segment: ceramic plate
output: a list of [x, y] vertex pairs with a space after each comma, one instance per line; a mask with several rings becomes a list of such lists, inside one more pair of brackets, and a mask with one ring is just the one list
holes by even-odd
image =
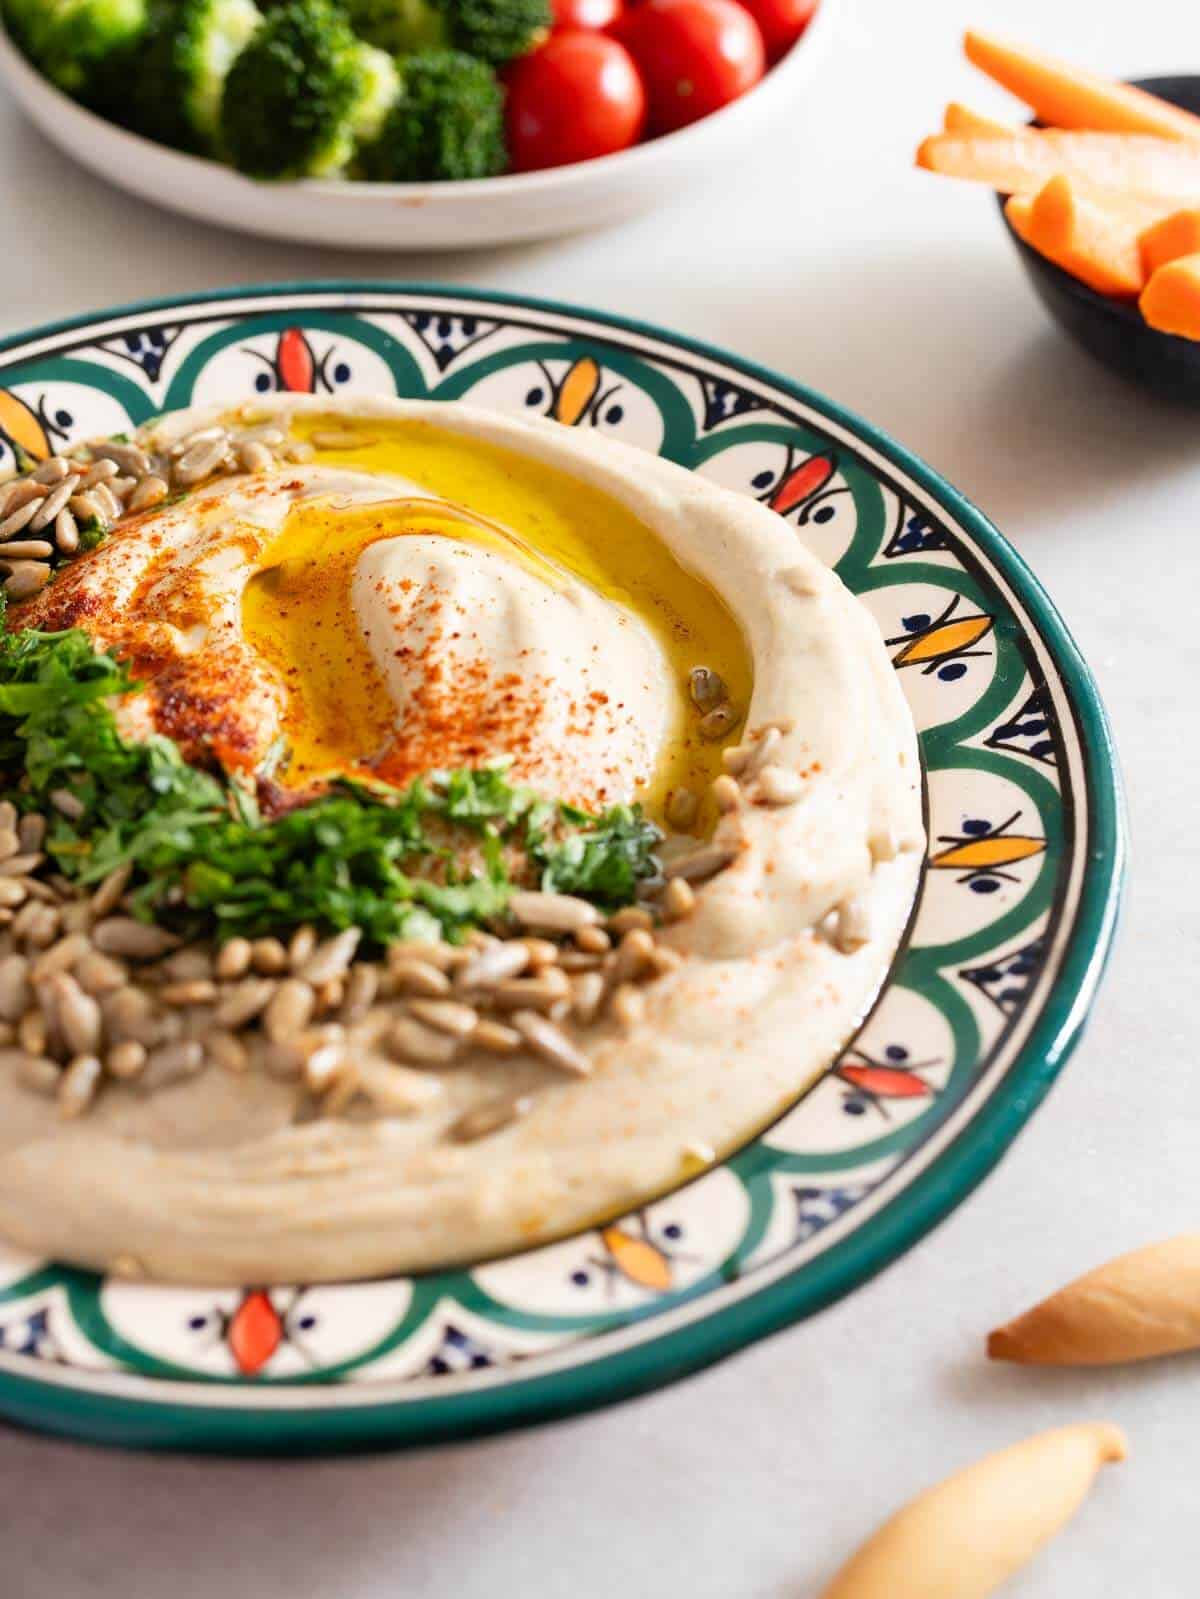
[[43, 453], [80, 434], [116, 431], [167, 408], [241, 400], [276, 389], [466, 400], [520, 415], [543, 415], [650, 449], [775, 508], [867, 604], [878, 623], [921, 733], [931, 845], [909, 936], [874, 1010], [850, 1046], [777, 1122], [720, 1167], [604, 1228], [469, 1269], [392, 1280], [251, 1291], [133, 1285], [0, 1252], [0, 1406], [11, 1416], [52, 1430], [129, 1444], [256, 1451], [402, 1442], [494, 1429], [600, 1404], [672, 1380], [830, 1303], [904, 1251], [971, 1191], [1036, 1107], [1078, 1036], [1110, 942], [1122, 868], [1120, 808], [1110, 735], [1085, 665], [1036, 581], [997, 531], [943, 481], [876, 430], [794, 382], [659, 330], [548, 304], [429, 288], [341, 284], [279, 287], [139, 306], [38, 331], [0, 346], [0, 449]]
[[311, 245], [396, 251], [438, 248], [476, 248], [553, 236], [609, 223], [670, 201], [688, 183], [709, 179], [753, 151], [783, 121], [802, 117], [807, 96], [802, 83], [820, 66], [834, 20], [835, 0], [823, 0], [801, 40], [752, 92], [692, 126], [612, 156], [543, 171], [464, 182], [393, 184], [332, 181], [258, 182], [213, 161], [185, 155], [114, 126], [68, 99], [28, 64], [0, 30], [0, 77], [41, 131], [71, 157], [109, 181], [157, 204], [222, 227]]

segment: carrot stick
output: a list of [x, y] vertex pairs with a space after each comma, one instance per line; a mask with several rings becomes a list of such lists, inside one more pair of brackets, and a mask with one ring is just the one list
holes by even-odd
[[1110, 132], [1148, 133], [1175, 139], [1200, 140], [1200, 119], [1146, 92], [970, 29], [963, 40], [967, 59], [1027, 104], [1041, 121], [1052, 127]]
[[1147, 324], [1156, 329], [1194, 340], [1200, 340], [1200, 253], [1177, 258], [1161, 266], [1154, 272], [1140, 298], [1139, 305]]
[[1173, 212], [1150, 225], [1141, 234], [1139, 240], [1144, 270], [1148, 279], [1161, 266], [1179, 257], [1200, 253], [1200, 209], [1187, 209]]
[[1032, 247], [1098, 293], [1124, 298], [1135, 298], [1145, 285], [1136, 224], [1119, 205], [1110, 205], [1080, 192], [1067, 177], [1061, 175], [1050, 180], [1033, 201], [1023, 237]]
[[947, 175], [990, 184], [1001, 193], [1035, 193], [1060, 172], [1087, 189], [1123, 192], [1175, 203], [1172, 210], [1200, 199], [1200, 145], [1146, 135], [1067, 132], [1051, 129], [1025, 130], [1002, 137], [985, 138], [938, 134], [924, 140], [917, 153], [917, 165]]
[[945, 109], [943, 121], [943, 131], [948, 134], [967, 137], [1005, 137], [1017, 131], [1010, 126], [982, 115], [957, 102], [951, 102]]

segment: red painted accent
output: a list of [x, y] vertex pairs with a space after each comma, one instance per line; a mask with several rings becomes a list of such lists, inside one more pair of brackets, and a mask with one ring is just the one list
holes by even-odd
[[227, 1341], [239, 1371], [245, 1375], [255, 1375], [266, 1365], [285, 1337], [283, 1322], [265, 1290], [255, 1290], [247, 1293], [230, 1319], [227, 1330]]
[[910, 1071], [873, 1065], [842, 1065], [837, 1068], [836, 1075], [857, 1088], [877, 1097], [896, 1098], [929, 1097], [933, 1093], [927, 1083]]
[[768, 501], [770, 508], [784, 516], [824, 488], [834, 474], [835, 464], [832, 458], [827, 456], [817, 456], [811, 458], [790, 472], [778, 486]]
[[284, 391], [297, 393], [315, 393], [316, 364], [313, 351], [303, 331], [297, 328], [289, 328], [282, 332], [278, 341], [277, 362], [278, 375]]

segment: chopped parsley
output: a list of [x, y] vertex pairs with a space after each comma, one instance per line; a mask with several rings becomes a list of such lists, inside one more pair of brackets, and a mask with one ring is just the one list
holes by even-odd
[[[630, 902], [641, 880], [655, 875], [658, 832], [636, 806], [617, 805], [595, 816], [510, 782], [503, 764], [432, 773], [402, 789], [342, 784], [325, 796], [273, 819], [263, 819], [252, 796], [224, 777], [188, 765], [171, 739], [126, 740], [117, 726], [111, 703], [138, 688], [125, 665], [94, 646], [85, 631], [41, 632], [29, 629], [0, 634], [0, 772], [19, 809], [43, 811], [49, 823], [45, 847], [63, 874], [87, 886], [126, 862], [133, 866], [132, 891], [137, 912], [189, 935], [263, 935], [310, 922], [328, 930], [357, 925], [375, 947], [409, 936], [460, 939], [469, 928], [500, 918], [517, 883], [585, 897], [608, 910]], [[83, 809], [77, 820], [60, 813], [49, 796], [66, 789]]]

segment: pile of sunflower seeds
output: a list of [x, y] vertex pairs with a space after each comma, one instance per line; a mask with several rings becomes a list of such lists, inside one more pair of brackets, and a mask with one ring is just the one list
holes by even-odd
[[73, 558], [125, 518], [153, 508], [218, 476], [261, 472], [281, 463], [308, 460], [320, 444], [320, 434], [312, 442], [289, 441], [285, 429], [270, 422], [251, 425], [256, 413], [247, 406], [236, 424], [205, 426], [164, 449], [156, 448], [152, 433], [145, 429], [128, 441], [97, 439], [39, 462], [27, 472], [0, 485], [0, 568], [7, 597], [15, 603], [33, 596], [46, 586], [55, 567]]

